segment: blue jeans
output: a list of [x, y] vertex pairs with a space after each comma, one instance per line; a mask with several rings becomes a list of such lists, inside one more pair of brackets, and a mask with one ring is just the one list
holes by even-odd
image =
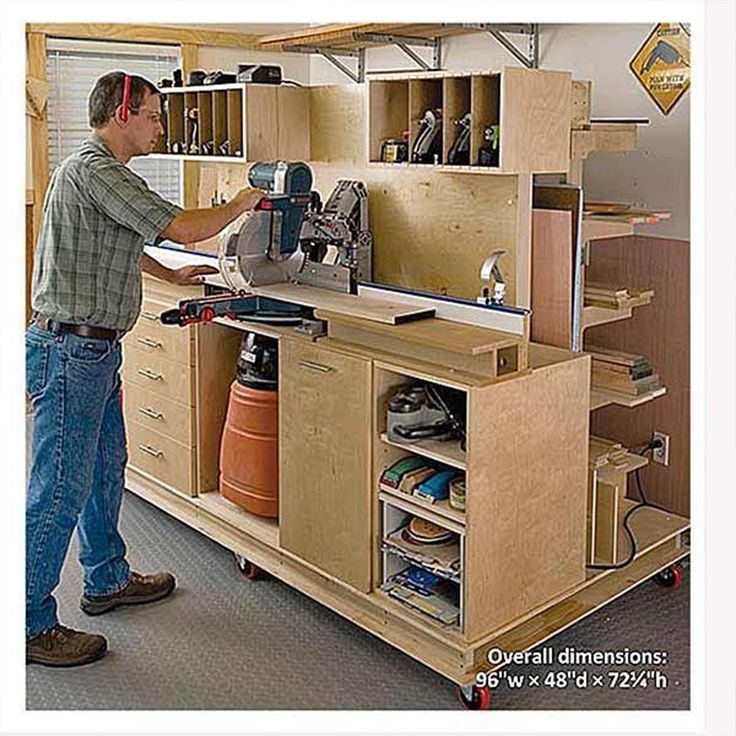
[[84, 568], [84, 595], [107, 595], [120, 591], [130, 580], [130, 568], [125, 558], [126, 548], [118, 529], [127, 454], [126, 440], [121, 401], [120, 369], [122, 358], [120, 342], [81, 337], [71, 334], [54, 334], [31, 324], [26, 333], [26, 386], [33, 405], [34, 420], [26, 512], [26, 637], [31, 638], [58, 624], [56, 601], [52, 595], [58, 583], [73, 531], [77, 528], [80, 561]]

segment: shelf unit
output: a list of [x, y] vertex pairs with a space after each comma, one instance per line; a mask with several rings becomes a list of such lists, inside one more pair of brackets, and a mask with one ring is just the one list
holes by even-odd
[[184, 160], [219, 162], [270, 160], [281, 158], [293, 160], [309, 160], [309, 126], [303, 122], [309, 119], [309, 89], [279, 85], [236, 83], [220, 85], [163, 88], [159, 90], [164, 100], [165, 112], [165, 132], [152, 155], [180, 158]]
[[[484, 174], [551, 173], [568, 171], [569, 165], [570, 110], [572, 95], [571, 75], [567, 72], [507, 67], [499, 71], [477, 72], [463, 74], [432, 71], [412, 74], [396, 73], [371, 76], [368, 82], [368, 165], [385, 165], [381, 157], [382, 146], [385, 140], [407, 140], [409, 161], [400, 165], [409, 168]], [[434, 162], [417, 163], [411, 162], [411, 153], [420, 131], [419, 121], [426, 110], [441, 110], [442, 128], [439, 148]], [[448, 163], [448, 155], [459, 129], [455, 123], [467, 113], [471, 116], [468, 164]], [[481, 148], [488, 148], [498, 157], [488, 165], [478, 165]], [[489, 146], [483, 135], [486, 130], [493, 130], [498, 146]]]
[[[382, 359], [373, 366], [374, 426], [372, 482], [375, 501], [376, 594], [389, 576], [399, 571], [398, 563], [382, 549], [387, 514], [401, 521], [411, 515], [431, 521], [457, 534], [462, 541], [460, 619], [458, 631], [465, 641], [474, 639], [498, 623], [548, 599], [584, 578], [584, 550], [569, 547], [578, 532], [584, 540], [585, 467], [578, 476], [581, 456], [572, 457], [568, 450], [587, 435], [587, 406], [584, 393], [572, 401], [556, 402], [554, 385], [586, 384], [587, 359], [559, 351], [561, 356], [511, 379], [482, 385], [457, 378], [448, 380], [429, 366], [422, 372]], [[468, 445], [466, 454], [449, 442], [395, 442], [387, 436], [387, 402], [399, 387], [426, 381], [466, 392]], [[380, 484], [381, 475], [389, 466], [413, 453], [450, 467], [465, 470], [466, 502], [465, 512], [450, 508], [447, 502], [431, 503]], [[539, 444], [538, 423], [553, 423], [559, 428], [554, 440]], [[407, 609], [407, 615], [430, 626], [443, 627], [422, 613]], [[514, 455], [513, 472], [498, 471], [506, 466], [507, 452]], [[518, 564], [524, 567], [524, 582], [512, 572]], [[561, 485], [552, 489], [546, 480], [551, 473]], [[521, 516], [513, 523], [508, 514]], [[531, 433], [538, 439], [526, 443]], [[559, 529], [571, 527], [569, 535]]]

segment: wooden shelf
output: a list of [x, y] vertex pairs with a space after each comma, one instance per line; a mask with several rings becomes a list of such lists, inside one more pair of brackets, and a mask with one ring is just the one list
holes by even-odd
[[486, 167], [474, 165], [419, 164], [407, 162], [393, 163], [374, 161], [369, 161], [367, 166], [372, 168], [405, 169], [417, 171], [424, 170], [431, 170], [432, 172], [456, 174], [506, 175], [511, 173], [504, 171], [497, 167]]
[[214, 491], [201, 494], [193, 500], [198, 509], [198, 515], [203, 512], [224, 522], [236, 529], [244, 531], [273, 548], [279, 548], [279, 527], [277, 519], [263, 517], [248, 512], [224, 498]]
[[465, 28], [459, 24], [419, 24], [385, 23], [364, 23], [360, 24], [327, 24], [301, 29], [288, 33], [261, 37], [257, 44], [262, 50], [279, 51], [287, 51], [306, 46], [327, 46], [334, 49], [356, 50], [376, 46], [387, 45], [386, 40], [368, 40], [360, 36], [365, 33], [405, 36], [430, 39], [478, 32]]
[[622, 394], [597, 388], [592, 388], [590, 394], [590, 411], [612, 404], [618, 405], [630, 408], [635, 407], [648, 402], [665, 394], [667, 390], [665, 386], [654, 391], [635, 397], [628, 397]]
[[380, 437], [382, 442], [392, 446], [401, 448], [409, 452], [432, 459], [458, 469], [466, 470], [467, 466], [465, 457], [466, 453], [460, 450], [458, 441], [450, 441], [444, 442], [430, 439], [426, 439], [411, 443], [404, 443], [395, 441], [389, 439], [387, 433], [382, 433]]
[[[652, 507], [643, 507], [631, 515], [629, 519], [629, 525], [637, 544], [636, 560], [655, 546], [689, 529], [690, 525], [689, 519]], [[629, 550], [628, 535], [622, 534], [619, 540], [619, 555], [625, 558]], [[623, 515], [640, 502], [627, 498], [623, 502]]]
[[385, 486], [380, 486], [379, 498], [403, 510], [438, 524], [458, 534], [464, 534], [465, 513], [451, 507], [446, 499], [431, 503], [416, 496], [403, 493]]
[[585, 159], [591, 153], [604, 151], [609, 152], [626, 152], [635, 150], [637, 143], [637, 123], [600, 123], [590, 122], [588, 129], [576, 129], [571, 131], [571, 159]]
[[634, 308], [650, 304], [654, 294], [653, 290], [648, 290], [640, 293], [626, 300], [622, 307], [617, 308], [596, 306], [584, 306], [583, 309], [581, 329], [585, 329], [594, 326], [618, 321], [632, 317]]

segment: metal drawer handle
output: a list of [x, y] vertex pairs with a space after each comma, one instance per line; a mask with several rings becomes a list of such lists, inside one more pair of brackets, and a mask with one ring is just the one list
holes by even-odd
[[143, 338], [139, 337], [135, 339], [138, 343], [154, 348], [158, 348], [162, 347], [163, 343], [147, 338]]
[[334, 369], [333, 367], [327, 366], [309, 361], [303, 360], [298, 362], [300, 366], [308, 369], [317, 371], [325, 373], [333, 371]]
[[163, 452], [150, 447], [146, 445], [139, 445], [138, 448], [142, 451], [154, 457], [158, 458], [163, 456]]
[[138, 410], [141, 413], [149, 417], [157, 420], [163, 418], [163, 413], [157, 412], [153, 409], [148, 407], [139, 407]]
[[142, 317], [150, 321], [158, 322], [159, 320], [158, 316], [157, 314], [145, 311], [142, 311], [141, 314]]
[[147, 369], [137, 369], [137, 373], [152, 380], [162, 380], [163, 376]]

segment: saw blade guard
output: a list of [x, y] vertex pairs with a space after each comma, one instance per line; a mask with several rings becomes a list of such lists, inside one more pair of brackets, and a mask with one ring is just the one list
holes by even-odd
[[271, 248], [276, 230], [279, 226], [280, 212], [254, 210], [246, 212], [237, 218], [220, 233], [218, 247], [218, 264], [221, 275], [228, 286], [234, 291], [247, 291], [250, 287], [292, 281], [303, 264], [304, 256], [300, 249], [286, 257]]

